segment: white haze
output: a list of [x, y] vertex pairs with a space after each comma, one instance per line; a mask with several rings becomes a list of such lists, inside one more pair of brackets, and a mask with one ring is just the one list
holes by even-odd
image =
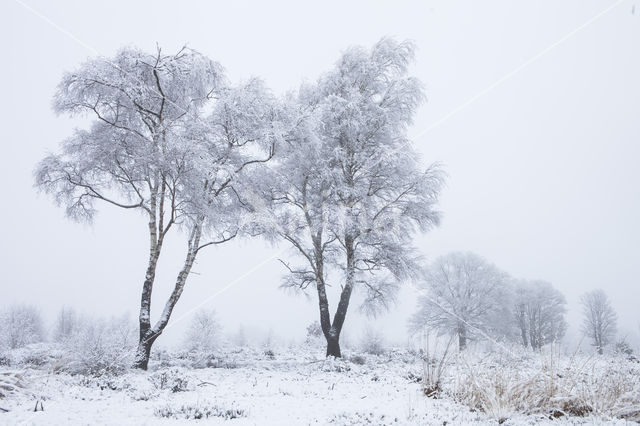
[[[528, 2], [334, 2], [205, 3], [201, 2], [55, 2], [28, 0], [3, 2], [0, 11], [3, 152], [0, 173], [2, 192], [0, 252], [0, 306], [21, 301], [39, 306], [50, 319], [64, 305], [100, 315], [128, 312], [136, 317], [149, 244], [142, 218], [104, 205], [93, 226], [74, 224], [47, 198], [34, 191], [32, 173], [35, 163], [84, 122], [54, 115], [50, 105], [53, 92], [64, 71], [74, 69], [89, 56], [111, 56], [122, 46], [132, 44], [151, 52], [157, 43], [170, 53], [185, 43], [223, 64], [234, 81], [257, 74], [279, 95], [329, 68], [348, 45], [370, 45], [385, 35], [414, 40], [418, 48], [414, 74], [425, 83], [428, 102], [421, 108], [411, 132], [426, 162], [441, 161], [449, 174], [440, 205], [445, 217], [440, 228], [418, 238], [418, 244], [427, 260], [456, 249], [477, 252], [517, 278], [548, 280], [568, 297], [570, 334], [578, 335], [579, 296], [590, 289], [604, 288], [619, 313], [619, 334], [637, 342], [639, 329], [640, 193], [640, 16], [633, 12], [634, 1], [624, 1], [588, 25], [581, 27], [614, 1]], [[226, 331], [233, 333], [242, 324], [249, 334], [265, 335], [270, 331], [286, 340], [303, 336], [307, 324], [317, 318], [317, 301], [284, 293], [278, 289], [283, 268], [273, 256], [281, 249], [252, 238], [202, 252], [160, 344], [178, 341], [193, 308], [206, 301], [204, 307], [216, 309]], [[396, 308], [376, 321], [391, 342], [405, 343], [407, 317], [415, 310], [414, 293], [409, 287], [401, 295]], [[163, 256], [154, 292], [156, 307], [164, 302], [183, 257], [182, 242], [174, 235]], [[369, 320], [352, 309], [346, 322], [345, 338], [357, 339], [358, 331]]]

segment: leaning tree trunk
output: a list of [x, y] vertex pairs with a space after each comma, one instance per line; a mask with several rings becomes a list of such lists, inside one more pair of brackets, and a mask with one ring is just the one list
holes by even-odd
[[[188, 250], [186, 259], [182, 269], [178, 275], [174, 288], [157, 323], [152, 327], [146, 327], [143, 331], [142, 314], [141, 315], [141, 326], [139, 343], [133, 367], [147, 370], [152, 346], [155, 341], [162, 333], [167, 325], [173, 310], [183, 291], [185, 284], [198, 252], [201, 233], [201, 224], [197, 224], [192, 230], [188, 244]], [[143, 298], [146, 296], [143, 291]], [[150, 298], [150, 290], [148, 295]]]
[[352, 282], [348, 279], [341, 293], [340, 301], [338, 305], [330, 331], [328, 336], [325, 336], [327, 340], [327, 356], [341, 357], [341, 354], [339, 340], [346, 316], [352, 290]]
[[[151, 347], [157, 336], [151, 332], [151, 327], [150, 312], [152, 291], [155, 279], [157, 264], [161, 251], [163, 238], [161, 234], [159, 239], [156, 226], [155, 215], [151, 215], [149, 224], [150, 238], [150, 254], [141, 296], [139, 320], [139, 341], [134, 363], [134, 368], [147, 369], [149, 356]], [[155, 210], [155, 200], [152, 200], [152, 205]]]

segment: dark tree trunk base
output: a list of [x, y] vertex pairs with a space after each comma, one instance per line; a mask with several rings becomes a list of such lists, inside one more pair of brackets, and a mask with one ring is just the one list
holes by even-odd
[[341, 352], [340, 348], [339, 341], [338, 339], [327, 339], [327, 347], [326, 356], [333, 356], [337, 358], [341, 357]]
[[148, 364], [150, 356], [150, 352], [153, 344], [155, 340], [155, 337], [148, 339], [144, 339], [140, 341], [138, 347], [133, 367], [136, 368], [141, 369], [146, 371], [148, 368]]
[[459, 351], [464, 351], [467, 345], [467, 340], [465, 335], [461, 334], [459, 336]]

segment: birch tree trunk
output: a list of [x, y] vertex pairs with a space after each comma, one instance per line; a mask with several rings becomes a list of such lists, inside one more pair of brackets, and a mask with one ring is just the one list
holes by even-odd
[[[326, 340], [329, 342], [332, 338], [332, 329], [327, 295], [326, 294], [326, 288], [324, 280], [318, 280], [317, 288], [319, 299], [320, 321], [321, 327]], [[327, 356], [334, 355], [327, 350]]]
[[341, 350], [339, 340], [340, 336], [347, 312], [352, 291], [355, 269], [355, 253], [353, 247], [354, 243], [351, 237], [346, 237], [347, 255], [347, 276], [345, 284], [343, 288], [338, 306], [332, 322], [330, 317], [328, 301], [324, 279], [322, 255], [320, 257], [320, 243], [316, 241], [316, 269], [317, 289], [319, 302], [320, 318], [320, 322], [323, 333], [327, 343], [326, 356], [341, 357]]
[[161, 238], [159, 242], [156, 218], [156, 207], [157, 199], [155, 191], [152, 189], [150, 199], [149, 227], [150, 249], [149, 259], [142, 290], [139, 317], [139, 342], [134, 363], [134, 367], [146, 370], [151, 347], [153, 341], [149, 341], [150, 330], [151, 328], [150, 317], [151, 299], [158, 261], [162, 247]]
[[[202, 233], [202, 220], [199, 220], [193, 228], [189, 238], [187, 255], [183, 267], [177, 277], [174, 288], [165, 305], [165, 307], [160, 317], [154, 326], [150, 328], [149, 311], [152, 284], [149, 288], [148, 292], [143, 291], [143, 306], [141, 307], [140, 328], [140, 337], [135, 359], [134, 367], [146, 370], [148, 366], [151, 348], [156, 339], [161, 335], [169, 321], [173, 310], [183, 291], [187, 279], [197, 255], [199, 248], [200, 240]], [[157, 255], [154, 260], [157, 264]], [[154, 276], [155, 274], [155, 263], [154, 265]], [[143, 316], [145, 322], [143, 325]], [[146, 286], [147, 280], [144, 281]]]
[[354, 283], [355, 269], [355, 259], [354, 240], [352, 236], [348, 235], [345, 238], [346, 257], [347, 263], [345, 284], [342, 290], [337, 309], [331, 326], [328, 335], [325, 335], [327, 342], [327, 356], [341, 357], [341, 352], [339, 340], [346, 316]]

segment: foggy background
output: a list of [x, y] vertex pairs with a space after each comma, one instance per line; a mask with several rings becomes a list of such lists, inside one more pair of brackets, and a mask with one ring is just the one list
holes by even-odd
[[[148, 234], [143, 216], [103, 204], [92, 227], [66, 220], [63, 210], [33, 188], [32, 172], [37, 162], [87, 120], [56, 117], [51, 108], [52, 95], [64, 71], [76, 69], [86, 58], [100, 54], [109, 57], [128, 44], [153, 52], [156, 42], [169, 54], [185, 44], [222, 63], [233, 81], [259, 75], [277, 95], [297, 87], [304, 79], [313, 80], [330, 68], [342, 50], [357, 43], [369, 47], [384, 35], [415, 40], [418, 50], [413, 72], [425, 85], [428, 102], [421, 108], [411, 132], [425, 163], [442, 161], [449, 176], [439, 205], [445, 216], [441, 227], [415, 240], [427, 260], [454, 250], [473, 250], [516, 278], [548, 280], [567, 296], [569, 340], [577, 338], [580, 320], [579, 295], [591, 289], [604, 288], [619, 316], [619, 335], [638, 343], [640, 288], [637, 270], [640, 263], [640, 17], [633, 1], [445, 2], [292, 2], [152, 2], [111, 1], [107, 2], [8, 0], [0, 5], [2, 153], [0, 227], [0, 305], [22, 302], [38, 305], [51, 321], [63, 304], [97, 316], [128, 313], [136, 320], [148, 253]], [[258, 239], [236, 241], [202, 251], [159, 345], [177, 343], [193, 308], [206, 301], [202, 307], [216, 309], [225, 331], [234, 334], [242, 324], [248, 337], [272, 333], [286, 341], [303, 337], [307, 324], [319, 317], [315, 293], [308, 299], [278, 290], [284, 269], [275, 256], [285, 246], [273, 247]], [[185, 243], [175, 233], [162, 252], [151, 313], [159, 314], [182, 263]], [[405, 287], [394, 310], [370, 323], [381, 327], [389, 343], [406, 343], [406, 318], [415, 311], [415, 290]], [[371, 321], [357, 312], [357, 299], [351, 305], [344, 331], [346, 340], [357, 341], [360, 328]], [[335, 295], [329, 300], [332, 313], [338, 303]]]

